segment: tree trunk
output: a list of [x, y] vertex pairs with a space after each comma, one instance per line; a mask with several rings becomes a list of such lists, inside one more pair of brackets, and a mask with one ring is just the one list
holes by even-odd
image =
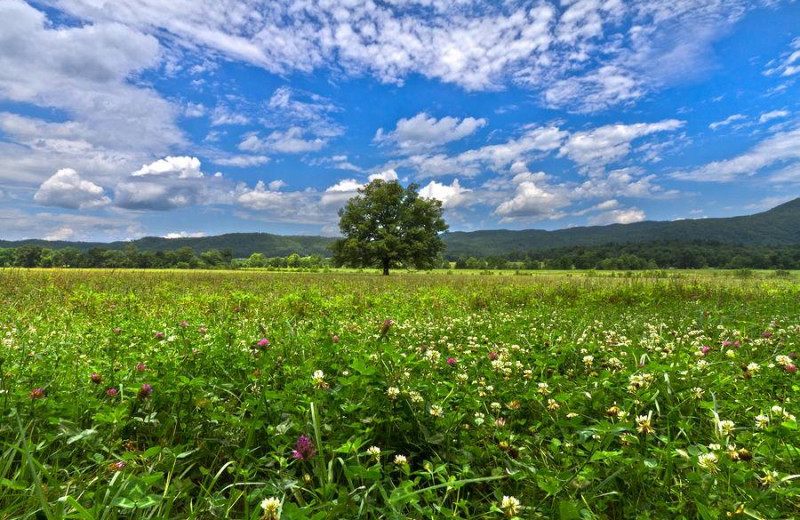
[[389, 274], [389, 261], [388, 259], [384, 259], [382, 262], [383, 270], [383, 274], [384, 276], [388, 276]]

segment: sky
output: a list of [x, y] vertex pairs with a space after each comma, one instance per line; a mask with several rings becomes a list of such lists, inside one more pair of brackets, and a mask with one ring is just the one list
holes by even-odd
[[234, 231], [333, 236], [339, 232], [337, 210], [366, 183], [376, 178], [417, 184], [421, 195], [442, 200], [450, 230], [559, 228], [643, 221], [734, 216], [758, 212], [800, 196], [800, 2], [787, 0], [295, 0], [0, 0], [0, 239], [42, 238], [52, 240], [110, 241], [152, 236], [210, 236]]

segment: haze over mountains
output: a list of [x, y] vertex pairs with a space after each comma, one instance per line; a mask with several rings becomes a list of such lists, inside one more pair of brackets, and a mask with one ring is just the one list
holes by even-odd
[[[672, 221], [651, 221], [603, 226], [580, 227], [551, 231], [531, 229], [518, 231], [500, 230], [487, 230], [468, 232], [450, 232], [442, 236], [447, 246], [445, 257], [501, 255], [517, 251], [538, 251], [571, 246], [594, 246], [613, 243], [643, 243], [659, 241], [704, 241], [751, 246], [770, 246], [800, 244], [800, 197], [764, 212], [745, 216]], [[310, 236], [287, 236], [264, 233], [232, 233], [216, 236], [184, 238], [147, 237], [128, 242], [122, 241], [108, 243], [32, 240], [10, 241], [0, 240], [0, 248], [35, 245], [57, 249], [72, 247], [85, 251], [95, 248], [120, 249], [131, 244], [144, 251], [167, 251], [189, 246], [199, 253], [215, 249], [231, 249], [235, 258], [245, 258], [258, 251], [268, 257], [288, 255], [295, 252], [303, 256], [317, 254], [330, 257], [329, 245], [336, 239], [330, 237]]]

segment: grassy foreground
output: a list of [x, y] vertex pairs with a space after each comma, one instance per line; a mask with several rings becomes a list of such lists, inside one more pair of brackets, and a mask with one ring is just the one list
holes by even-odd
[[560, 276], [367, 275], [259, 273], [0, 270], [0, 518], [233, 518], [302, 519], [555, 518], [559, 519], [696, 518], [792, 518], [800, 512], [800, 437], [796, 423], [800, 385], [794, 358], [800, 341], [799, 286], [792, 279], [689, 276], [663, 279]]

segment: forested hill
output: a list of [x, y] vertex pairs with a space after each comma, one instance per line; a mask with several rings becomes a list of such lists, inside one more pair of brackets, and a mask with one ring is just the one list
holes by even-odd
[[329, 246], [334, 238], [311, 236], [286, 236], [263, 233], [230, 233], [216, 236], [184, 238], [175, 238], [147, 237], [128, 242], [120, 241], [111, 243], [28, 240], [10, 242], [0, 240], [0, 248], [19, 247], [29, 245], [58, 249], [73, 247], [83, 251], [99, 248], [111, 250], [120, 250], [131, 245], [142, 251], [171, 251], [190, 246], [197, 254], [213, 250], [231, 250], [234, 257], [245, 258], [258, 251], [267, 256], [287, 256], [295, 252], [303, 256], [315, 255], [330, 256]]
[[446, 234], [444, 238], [447, 245], [447, 257], [501, 255], [516, 251], [540, 251], [566, 247], [603, 245], [613, 243], [642, 243], [658, 241], [685, 242], [701, 241], [752, 246], [783, 245], [800, 244], [800, 197], [762, 213], [737, 217], [671, 221], [650, 221], [628, 224], [617, 224], [605, 226], [579, 227], [554, 231], [532, 230], [513, 231], [507, 230], [492, 230], [469, 232], [454, 232]]
[[[494, 230], [446, 233], [443, 237], [447, 247], [445, 255], [452, 260], [462, 255], [475, 257], [507, 254], [512, 252], [541, 251], [557, 248], [603, 245], [612, 243], [683, 242], [701, 241], [752, 246], [785, 245], [800, 244], [800, 197], [762, 213], [747, 216], [661, 222], [649, 221], [637, 223], [573, 228], [554, 231], [532, 230], [513, 231], [507, 230]], [[236, 258], [245, 258], [258, 251], [268, 257], [285, 256], [290, 254], [331, 256], [329, 247], [334, 238], [313, 236], [284, 236], [265, 233], [234, 233], [208, 237], [167, 239], [158, 237], [147, 237], [130, 242], [99, 243], [33, 240], [13, 241], [0, 241], [0, 248], [12, 248], [30, 245], [58, 249], [73, 247], [86, 251], [96, 248], [120, 250], [131, 244], [141, 251], [168, 251], [190, 246], [197, 253], [213, 250], [230, 250]]]

